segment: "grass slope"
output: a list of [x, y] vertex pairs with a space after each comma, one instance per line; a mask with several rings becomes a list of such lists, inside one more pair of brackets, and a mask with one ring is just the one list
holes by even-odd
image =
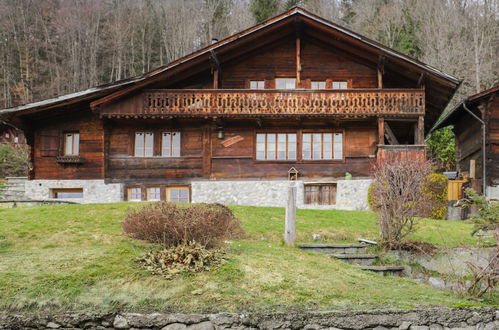
[[[231, 207], [241, 220], [248, 235], [246, 239], [230, 243], [228, 263], [208, 272], [193, 275], [185, 274], [169, 282], [137, 268], [133, 259], [149, 249], [151, 245], [126, 238], [121, 234], [120, 223], [127, 209], [139, 204], [118, 203], [114, 204], [48, 206], [18, 209], [0, 209], [0, 309], [96, 310], [100, 311], [117, 307], [137, 311], [165, 310], [174, 311], [258, 311], [306, 309], [320, 310], [383, 307], [407, 308], [421, 306], [476, 304], [476, 303], [407, 279], [384, 277], [362, 271], [323, 255], [309, 253], [281, 245], [285, 210], [278, 208]], [[299, 210], [298, 215], [298, 240], [306, 242], [312, 233], [320, 233], [331, 241], [340, 242], [354, 241], [357, 237], [376, 238], [375, 216], [368, 212]], [[423, 220], [420, 225], [416, 238], [437, 244], [453, 246], [476, 243], [469, 235], [472, 226], [466, 223]]]

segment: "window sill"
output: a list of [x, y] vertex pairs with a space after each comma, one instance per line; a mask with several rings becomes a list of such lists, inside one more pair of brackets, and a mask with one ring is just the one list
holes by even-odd
[[57, 163], [66, 164], [79, 164], [83, 163], [83, 158], [77, 155], [69, 155], [65, 156], [58, 156], [56, 157], [56, 161]]

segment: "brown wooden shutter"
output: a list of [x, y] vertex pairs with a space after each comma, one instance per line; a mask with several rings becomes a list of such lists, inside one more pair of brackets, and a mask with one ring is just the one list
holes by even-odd
[[59, 150], [60, 144], [60, 134], [59, 130], [51, 129], [46, 129], [41, 131], [40, 136], [40, 152], [42, 157], [54, 157], [60, 154]]

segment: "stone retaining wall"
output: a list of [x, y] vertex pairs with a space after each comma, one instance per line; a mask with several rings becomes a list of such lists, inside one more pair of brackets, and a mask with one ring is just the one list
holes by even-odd
[[195, 330], [236, 329], [322, 329], [339, 330], [343, 329], [356, 330], [383, 330], [387, 329], [394, 330], [492, 330], [499, 329], [499, 312], [497, 308], [436, 308], [438, 309], [393, 311], [341, 312], [279, 313], [265, 314], [165, 314], [156, 313], [150, 314], [126, 313], [42, 315], [5, 313], [0, 315], [0, 329], [150, 329], [173, 330], [187, 329]]
[[28, 180], [25, 184], [25, 196], [30, 199], [41, 200], [51, 199], [51, 189], [70, 188], [83, 188], [83, 199], [67, 199], [70, 201], [80, 203], [110, 203], [123, 201], [124, 192], [123, 191], [123, 184], [107, 184], [102, 180]]
[[367, 197], [368, 188], [372, 181], [371, 179], [356, 179], [352, 180], [338, 180], [335, 182], [337, 186], [337, 194], [336, 205], [310, 205], [304, 204], [304, 186], [307, 182], [300, 180], [296, 181], [282, 180], [253, 180], [229, 181], [225, 180], [191, 181], [192, 202], [197, 203], [220, 203], [228, 205], [261, 206], [285, 207], [287, 202], [288, 188], [291, 183], [295, 182], [297, 187], [297, 208], [326, 209], [363, 210], [368, 210]]

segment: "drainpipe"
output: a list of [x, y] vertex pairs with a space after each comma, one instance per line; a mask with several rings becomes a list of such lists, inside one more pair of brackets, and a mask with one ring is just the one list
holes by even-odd
[[466, 105], [466, 101], [463, 101], [463, 108], [473, 117], [481, 123], [482, 129], [482, 172], [483, 170], [482, 178], [483, 194], [486, 198], [487, 195], [486, 188], [487, 187], [486, 182], [486, 126], [484, 121], [473, 113]]

